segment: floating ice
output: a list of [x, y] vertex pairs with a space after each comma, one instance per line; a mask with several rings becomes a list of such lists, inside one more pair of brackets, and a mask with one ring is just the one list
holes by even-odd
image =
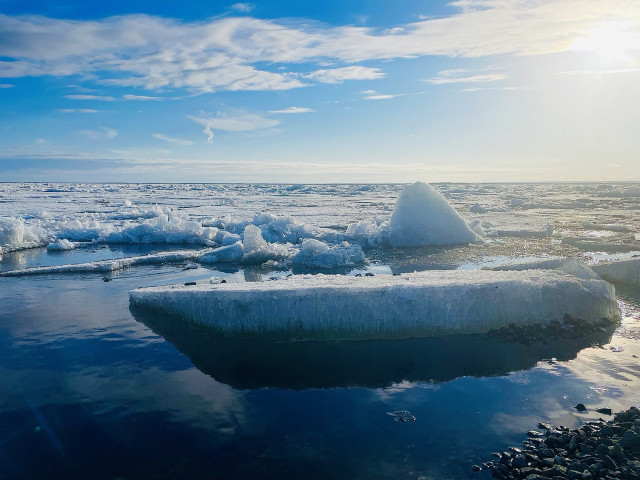
[[36, 226], [26, 224], [22, 218], [12, 218], [0, 218], [0, 253], [41, 246], [47, 243], [45, 233], [43, 229]]
[[237, 242], [230, 245], [227, 245], [214, 250], [204, 255], [200, 259], [200, 261], [206, 263], [235, 262], [241, 262], [244, 252], [243, 246], [241, 242]]
[[338, 245], [330, 246], [323, 242], [312, 239], [304, 239], [302, 243], [302, 249], [291, 259], [293, 266], [299, 266], [321, 268], [327, 269], [341, 267], [349, 267], [364, 263], [365, 259], [364, 253], [359, 245], [350, 245], [347, 241]]
[[503, 237], [518, 237], [539, 238], [543, 238], [552, 236], [553, 232], [553, 225], [546, 225], [542, 228], [538, 229], [534, 228], [530, 229], [516, 229], [512, 230], [502, 229], [498, 229], [496, 232], [498, 236]]
[[491, 267], [489, 270], [498, 271], [511, 271], [538, 270], [557, 270], [584, 279], [600, 279], [599, 275], [582, 260], [563, 258], [554, 258], [552, 259], [544, 259]]
[[107, 236], [106, 241], [110, 243], [129, 243], [152, 244], [158, 243], [177, 244], [188, 243], [212, 246], [218, 230], [213, 227], [203, 227], [200, 222], [188, 219], [184, 216], [174, 213], [169, 214], [163, 213], [156, 217], [111, 233]]
[[632, 231], [628, 227], [623, 225], [609, 224], [596, 224], [592, 222], [586, 221], [582, 225], [583, 228], [593, 230], [600, 230], [616, 232], [620, 232], [627, 233]]
[[250, 224], [245, 227], [243, 242], [243, 249], [244, 253], [242, 257], [242, 262], [246, 264], [261, 264], [271, 260], [278, 260], [289, 257], [291, 253], [290, 249], [284, 245], [267, 243], [262, 236], [262, 232], [260, 228], [254, 225]]
[[640, 286], [640, 258], [633, 258], [631, 259], [600, 263], [593, 266], [593, 270], [604, 279], [614, 282], [638, 284]]
[[587, 280], [552, 270], [496, 271], [475, 270], [471, 271], [431, 271], [397, 276], [353, 277], [336, 275], [296, 276], [271, 282], [191, 286], [174, 285], [136, 289], [130, 292], [130, 303], [179, 316], [192, 323], [208, 327], [222, 336], [257, 336], [263, 338], [334, 338], [347, 339], [370, 338], [399, 338], [437, 335], [457, 332], [464, 333], [483, 332], [510, 324], [542, 324], [562, 319], [567, 315], [587, 321], [600, 321], [603, 317], [617, 322], [620, 315], [612, 285], [602, 280]]
[[61, 239], [57, 241], [46, 246], [48, 251], [61, 251], [72, 250], [77, 246], [72, 242], [66, 239]]
[[421, 182], [417, 182], [404, 188], [399, 196], [390, 221], [390, 244], [396, 246], [415, 246], [467, 244], [476, 241], [476, 235], [445, 197], [428, 184]]
[[61, 273], [106, 273], [120, 270], [138, 265], [163, 264], [163, 263], [180, 262], [187, 260], [195, 260], [199, 258], [209, 250], [184, 250], [186, 251], [164, 252], [142, 256], [99, 261], [77, 264], [36, 267], [0, 272], [0, 277], [13, 277]]

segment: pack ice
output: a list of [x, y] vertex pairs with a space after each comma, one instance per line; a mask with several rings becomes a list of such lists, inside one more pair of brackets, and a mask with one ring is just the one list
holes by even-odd
[[215, 333], [222, 336], [254, 336], [265, 338], [328, 339], [400, 338], [440, 335], [451, 333], [479, 333], [510, 324], [543, 324], [562, 319], [567, 315], [587, 321], [598, 321], [603, 318], [616, 321], [620, 316], [612, 285], [602, 280], [587, 279], [552, 270], [498, 271], [473, 270], [469, 271], [429, 271], [398, 276], [353, 277], [336, 275], [294, 276], [287, 279], [269, 282], [187, 286], [175, 285], [141, 288], [130, 291], [130, 302], [135, 305], [178, 316], [196, 325], [210, 328]]
[[604, 279], [614, 282], [635, 284], [640, 286], [640, 258], [633, 258], [629, 259], [607, 262], [603, 262], [593, 266], [593, 270]]

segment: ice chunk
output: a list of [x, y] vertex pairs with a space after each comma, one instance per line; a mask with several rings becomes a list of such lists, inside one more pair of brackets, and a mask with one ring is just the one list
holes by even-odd
[[551, 259], [544, 259], [498, 266], [490, 268], [490, 270], [497, 271], [505, 271], [542, 270], [556, 270], [585, 279], [596, 279], [600, 278], [598, 274], [593, 271], [584, 261], [577, 259], [557, 258]]
[[230, 245], [227, 245], [214, 250], [204, 255], [200, 259], [200, 261], [206, 263], [233, 262], [241, 262], [244, 252], [243, 246], [241, 242], [237, 242]]
[[626, 226], [622, 225], [610, 224], [596, 224], [592, 222], [586, 221], [582, 224], [582, 228], [593, 230], [600, 230], [626, 233], [631, 232], [631, 229]]
[[546, 225], [540, 229], [533, 228], [529, 229], [529, 228], [509, 230], [505, 229], [497, 229], [497, 235], [501, 237], [518, 237], [539, 238], [543, 238], [552, 236], [553, 232], [553, 225]]
[[245, 227], [244, 233], [243, 246], [244, 253], [242, 259], [242, 263], [249, 264], [259, 264], [264, 263], [270, 260], [278, 260], [289, 257], [291, 253], [290, 249], [284, 245], [267, 243], [262, 236], [261, 229], [254, 225], [250, 224]]
[[45, 240], [46, 235], [42, 228], [32, 225], [27, 224], [22, 218], [14, 218], [8, 217], [6, 218], [0, 218], [0, 253], [28, 248], [32, 248], [38, 246], [42, 246], [47, 243]]
[[629, 283], [640, 285], [640, 258], [632, 258], [632, 259], [609, 262], [604, 262], [593, 266], [593, 270], [604, 279], [614, 282]]
[[48, 251], [61, 251], [72, 250], [77, 246], [72, 242], [66, 239], [61, 239], [57, 241], [46, 246]]
[[347, 242], [344, 242], [339, 245], [330, 246], [323, 242], [312, 239], [305, 239], [302, 243], [302, 248], [291, 260], [293, 265], [298, 266], [321, 268], [329, 269], [333, 268], [354, 266], [365, 262], [365, 257], [364, 253], [359, 245], [351, 245]]
[[181, 262], [187, 260], [195, 260], [210, 251], [208, 250], [184, 250], [186, 251], [164, 252], [140, 256], [76, 264], [36, 267], [0, 272], [0, 277], [13, 277], [59, 273], [106, 273], [120, 270], [138, 265], [158, 264], [174, 262]]
[[390, 221], [390, 243], [394, 246], [415, 246], [467, 244], [476, 241], [476, 235], [445, 197], [428, 184], [421, 182], [417, 182], [404, 188], [399, 196]]
[[542, 324], [562, 319], [567, 315], [587, 321], [619, 320], [620, 314], [612, 285], [602, 280], [588, 280], [551, 270], [499, 271], [476, 270], [472, 271], [429, 271], [398, 276], [353, 277], [336, 275], [296, 276], [272, 282], [185, 286], [181, 285], [141, 288], [129, 292], [132, 304], [179, 316], [190, 322], [211, 328], [215, 333], [225, 336], [255, 336], [263, 338], [340, 338], [345, 339], [368, 338], [399, 338], [437, 335], [458, 332], [464, 333], [483, 332], [510, 324]]

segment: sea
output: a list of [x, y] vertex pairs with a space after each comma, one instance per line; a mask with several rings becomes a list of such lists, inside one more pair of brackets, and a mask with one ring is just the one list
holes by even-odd
[[[440, 338], [379, 339], [340, 341], [221, 338], [170, 317], [129, 307], [129, 291], [138, 287], [188, 282], [209, 283], [212, 277], [230, 282], [274, 281], [290, 274], [384, 275], [425, 270], [474, 269], [543, 258], [573, 257], [591, 264], [640, 255], [640, 188], [638, 184], [556, 183], [532, 184], [433, 184], [479, 234], [478, 241], [466, 246], [397, 248], [384, 244], [380, 236], [404, 185], [156, 184], [0, 183], [0, 272], [58, 265], [74, 265], [176, 250], [217, 248], [225, 234], [239, 234], [249, 222], [261, 227], [267, 243], [281, 243], [295, 253], [303, 238], [315, 238], [333, 246], [345, 242], [361, 246], [367, 260], [330, 269], [294, 266], [283, 257], [252, 265], [235, 262], [215, 264], [187, 261], [139, 265], [113, 272], [65, 271], [0, 278], [0, 478], [5, 479], [474, 479], [488, 479], [489, 472], [472, 472], [472, 465], [492, 460], [492, 453], [520, 445], [540, 421], [572, 427], [604, 416], [594, 410], [605, 407], [617, 411], [640, 405], [640, 286], [615, 284], [623, 319], [615, 331], [597, 337], [553, 338], [539, 342], [508, 341], [485, 335], [452, 335]], [[73, 247], [46, 248], [65, 238]], [[573, 408], [578, 402], [588, 406], [584, 413]]]

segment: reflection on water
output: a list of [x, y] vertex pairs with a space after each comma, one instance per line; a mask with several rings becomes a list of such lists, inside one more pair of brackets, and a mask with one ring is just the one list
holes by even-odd
[[526, 344], [501, 341], [481, 335], [453, 335], [441, 338], [416, 338], [396, 340], [338, 341], [268, 341], [257, 339], [216, 338], [176, 318], [130, 306], [133, 316], [170, 342], [190, 359], [197, 368], [217, 380], [238, 389], [251, 389], [269, 387], [296, 389], [351, 387], [381, 388], [403, 381], [445, 382], [463, 376], [494, 376], [531, 368], [539, 361], [554, 358], [559, 361], [574, 359], [579, 351], [595, 343], [607, 343], [613, 332], [605, 333], [582, 339], [552, 339], [545, 343]]
[[[139, 286], [207, 280], [212, 274], [244, 282], [245, 271], [214, 272], [203, 269], [183, 270], [180, 266], [162, 265], [122, 271], [108, 283], [93, 275], [55, 275], [32, 278], [0, 278], [0, 479], [170, 479], [181, 478], [456, 479], [479, 478], [469, 470], [472, 464], [523, 440], [523, 433], [541, 420], [570, 426], [599, 417], [592, 409], [605, 406], [618, 410], [640, 402], [640, 295], [637, 289], [619, 287], [626, 319], [604, 348], [589, 347], [589, 342], [550, 341], [546, 346], [503, 343], [476, 336], [361, 342], [273, 342], [218, 340], [158, 316], [147, 317], [129, 312], [128, 291]], [[396, 410], [409, 410], [417, 421], [403, 424], [386, 414]], [[581, 401], [590, 409], [582, 415], [571, 407]], [[262, 272], [262, 281], [279, 273]]]

